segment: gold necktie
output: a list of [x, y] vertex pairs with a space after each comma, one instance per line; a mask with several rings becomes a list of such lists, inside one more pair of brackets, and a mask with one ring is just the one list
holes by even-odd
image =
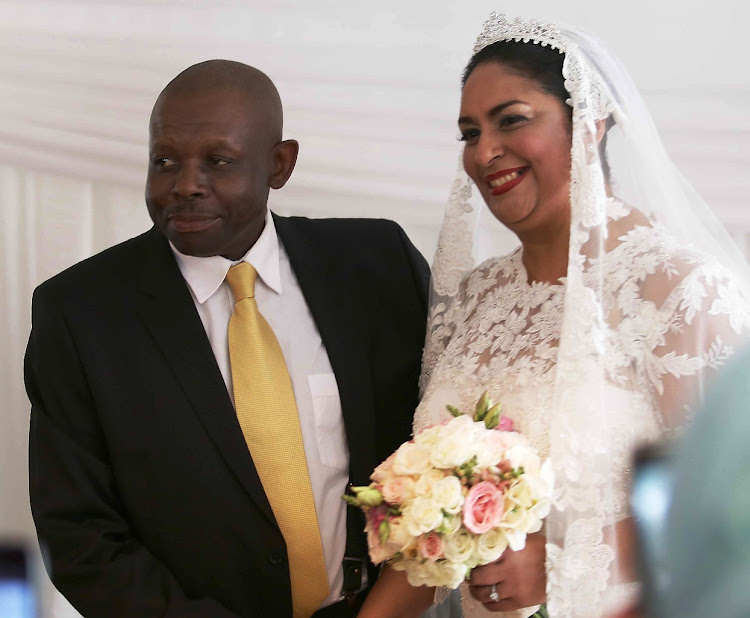
[[318, 609], [329, 593], [327, 574], [294, 393], [282, 351], [272, 329], [259, 311], [255, 299], [254, 289], [257, 272], [249, 263], [242, 262], [231, 267], [226, 278], [234, 296], [235, 304], [228, 331], [230, 357], [236, 413], [248, 447], [271, 507], [286, 543], [290, 573], [294, 618], [308, 618]]

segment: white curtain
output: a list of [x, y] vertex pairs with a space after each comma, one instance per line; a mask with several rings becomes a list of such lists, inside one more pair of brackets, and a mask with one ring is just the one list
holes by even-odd
[[[470, 3], [384, 0], [374, 4], [333, 0], [268, 2], [259, 0], [0, 0], [0, 321], [3, 335], [0, 361], [0, 537], [16, 536], [35, 542], [28, 504], [26, 461], [29, 405], [22, 384], [22, 358], [29, 330], [31, 292], [37, 284], [75, 262], [142, 231], [150, 225], [143, 202], [148, 114], [158, 92], [177, 72], [196, 61], [219, 57], [241, 60], [265, 70], [278, 85], [285, 107], [285, 134], [301, 141], [301, 157], [289, 185], [271, 196], [272, 207], [281, 214], [388, 217], [400, 222], [420, 249], [430, 260], [458, 153], [455, 123], [459, 97], [459, 76], [481, 24], [492, 8], [581, 25], [600, 35], [617, 51], [643, 90], [668, 147], [678, 164], [743, 245], [750, 229], [750, 174], [750, 77], [745, 39], [750, 10], [742, 0], [716, 0], [706, 12], [698, 2], [636, 0], [607, 8], [598, 0], [569, 1], [531, 0], [516, 8], [485, 0]], [[72, 616], [60, 599], [47, 615]]]

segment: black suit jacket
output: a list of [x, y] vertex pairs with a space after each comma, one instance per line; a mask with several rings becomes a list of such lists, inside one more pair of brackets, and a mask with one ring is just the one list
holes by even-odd
[[[291, 616], [290, 588], [285, 546], [247, 449], [227, 391], [191, 296], [165, 238], [155, 229], [78, 264], [37, 287], [33, 301], [33, 324], [25, 360], [26, 387], [32, 406], [30, 437], [30, 495], [33, 515], [53, 582], [84, 616], [188, 617]], [[371, 470], [410, 435], [425, 328], [428, 276], [427, 264], [395, 223], [379, 220], [275, 218], [277, 230], [324, 342], [338, 383], [350, 455], [350, 481], [366, 485]]]

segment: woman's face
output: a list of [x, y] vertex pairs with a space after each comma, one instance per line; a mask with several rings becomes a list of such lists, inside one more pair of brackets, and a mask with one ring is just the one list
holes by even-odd
[[510, 229], [519, 234], [569, 225], [569, 201], [571, 133], [570, 112], [559, 99], [543, 91], [535, 80], [520, 76], [497, 62], [487, 62], [476, 67], [468, 78], [463, 90], [458, 124], [465, 147], [463, 159], [465, 170], [475, 183], [494, 216]]

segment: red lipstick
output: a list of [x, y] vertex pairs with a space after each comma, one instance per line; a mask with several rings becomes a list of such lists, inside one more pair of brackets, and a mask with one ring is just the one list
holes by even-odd
[[[522, 167], [510, 168], [494, 173], [485, 177], [485, 181], [488, 185], [490, 189], [491, 195], [496, 196], [500, 195], [509, 191], [519, 184], [526, 177], [527, 165]], [[507, 176], [511, 176], [508, 180], [494, 186], [491, 184]]]

